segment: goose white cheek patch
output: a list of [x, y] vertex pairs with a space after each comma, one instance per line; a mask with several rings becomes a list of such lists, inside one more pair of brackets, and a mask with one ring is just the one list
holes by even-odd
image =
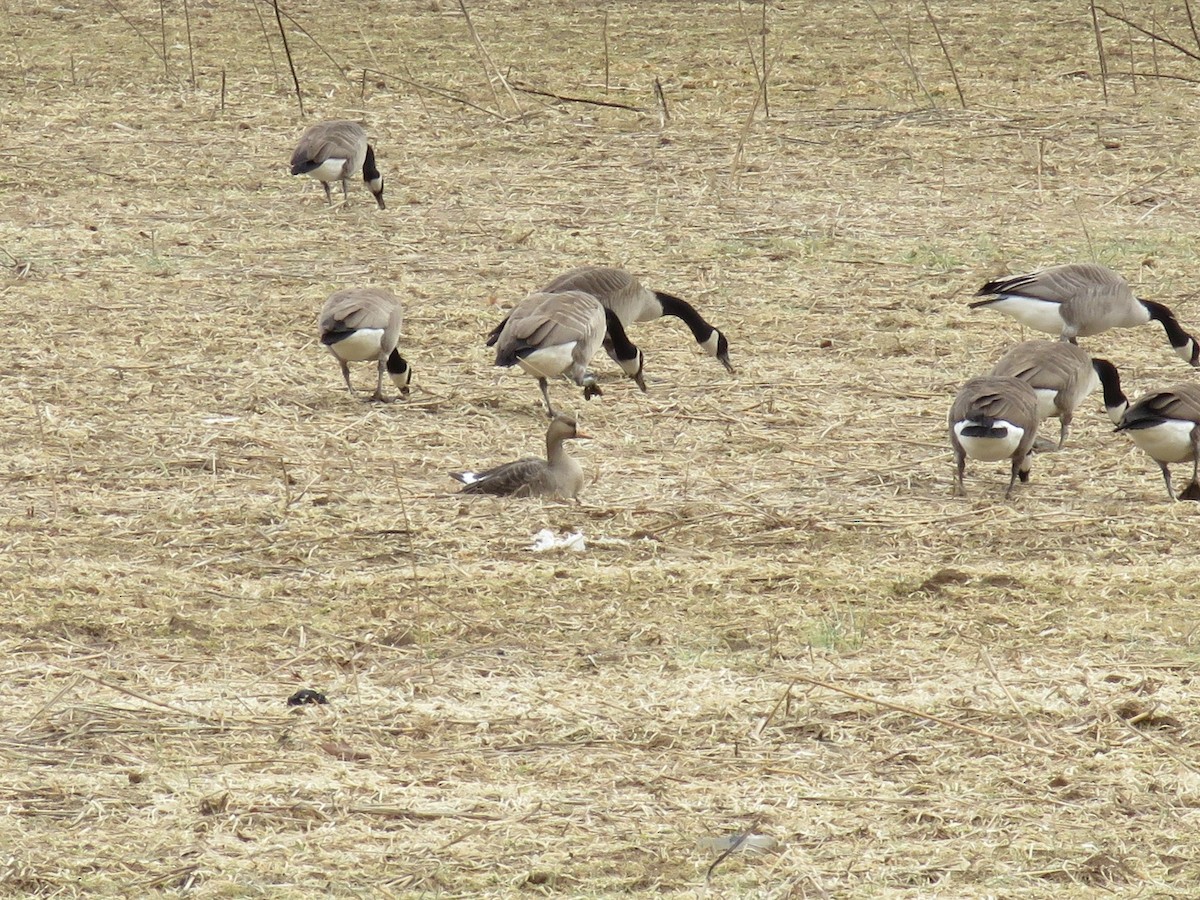
[[716, 357], [719, 351], [719, 336], [718, 332], [714, 330], [712, 334], [704, 341], [699, 344], [709, 356]]

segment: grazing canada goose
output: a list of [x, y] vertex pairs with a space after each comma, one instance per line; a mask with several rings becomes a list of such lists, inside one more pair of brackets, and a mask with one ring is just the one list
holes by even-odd
[[[1200, 385], [1184, 384], [1162, 391], [1146, 394], [1129, 406], [1115, 430], [1127, 432], [1136, 445], [1159, 464], [1170, 499], [1200, 501], [1200, 480], [1197, 475], [1200, 464]], [[1168, 464], [1193, 461], [1192, 479], [1185, 490], [1176, 497]]]
[[583, 473], [579, 464], [567, 454], [563, 446], [565, 440], [590, 438], [578, 431], [576, 420], [569, 415], [556, 414], [550, 423], [546, 435], [546, 460], [530, 457], [500, 465], [482, 472], [470, 471], [451, 473], [451, 477], [465, 485], [459, 493], [504, 495], [522, 497], [557, 497], [577, 500], [584, 483]]
[[382, 381], [385, 369], [402, 394], [408, 394], [412, 371], [397, 349], [402, 321], [402, 307], [395, 295], [385, 288], [366, 287], [339, 290], [329, 297], [318, 317], [318, 328], [321, 341], [338, 360], [348, 390], [354, 394], [350, 379], [348, 362], [355, 361], [377, 360], [377, 383], [373, 399], [383, 402]]
[[1134, 327], [1154, 320], [1160, 323], [1176, 353], [1192, 366], [1200, 366], [1200, 346], [1193, 337], [1184, 331], [1170, 309], [1159, 303], [1137, 298], [1126, 280], [1119, 274], [1104, 266], [1084, 263], [1060, 265], [1027, 274], [990, 281], [978, 291], [978, 295], [997, 295], [992, 298], [971, 303], [970, 308], [993, 308], [1038, 331], [1061, 336], [1062, 340], [1075, 343], [1077, 338], [1095, 335], [1114, 327]]
[[644, 359], [642, 352], [629, 341], [618, 318], [603, 307], [593, 295], [577, 291], [534, 293], [525, 298], [489, 336], [486, 345], [496, 347], [495, 365], [505, 367], [517, 365], [537, 378], [549, 415], [555, 415], [548, 393], [548, 378], [563, 374], [584, 389], [585, 400], [602, 393], [587, 365], [607, 334], [613, 343], [617, 359], [625, 373], [636, 382], [642, 391], [646, 391], [643, 373]]
[[344, 200], [348, 198], [348, 181], [361, 169], [363, 181], [374, 196], [380, 209], [386, 208], [383, 196], [383, 178], [376, 166], [374, 152], [361, 125], [352, 121], [339, 120], [314, 124], [304, 131], [291, 159], [291, 172], [293, 176], [308, 174], [322, 183], [328, 204], [332, 206], [330, 182], [341, 181]]
[[[685, 323], [703, 350], [720, 361], [729, 373], [736, 372], [729, 358], [728, 341], [724, 334], [708, 323], [692, 305], [672, 295], [648, 289], [633, 275], [619, 268], [591, 266], [582, 266], [563, 273], [541, 289], [545, 292], [577, 290], [592, 294], [608, 309], [614, 312], [625, 327], [637, 322], [645, 322], [665, 316], [675, 316]], [[605, 344], [611, 356], [614, 351]]]
[[1113, 365], [1105, 360], [1093, 360], [1086, 351], [1074, 344], [1040, 340], [1034, 340], [1017, 344], [997, 362], [990, 374], [994, 376], [1011, 376], [1027, 382], [1034, 390], [1038, 401], [1038, 414], [1041, 419], [1057, 416], [1060, 420], [1060, 434], [1057, 449], [1061, 450], [1065, 442], [1075, 410], [1101, 383], [1115, 379], [1115, 385], [1119, 390], [1119, 378]]
[[1012, 460], [1011, 475], [1005, 498], [1009, 498], [1018, 476], [1023, 483], [1028, 481], [1031, 466], [1030, 453], [1034, 443], [1039, 419], [1037, 395], [1027, 382], [1013, 377], [984, 376], [972, 379], [965, 384], [956, 396], [949, 414], [949, 433], [956, 464], [955, 495], [966, 495], [963, 480], [966, 458], [984, 461]]

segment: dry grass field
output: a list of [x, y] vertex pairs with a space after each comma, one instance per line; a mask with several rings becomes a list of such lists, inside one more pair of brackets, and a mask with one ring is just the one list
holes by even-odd
[[[1127, 75], [1129, 70], [1196, 76], [1174, 53], [1106, 19], [1107, 103], [1086, 2], [932, 2], [946, 54], [917, 0], [774, 2], [767, 11], [768, 118], [755, 99], [760, 8], [728, 2], [468, 2], [485, 63], [456, 0], [289, 0], [287, 34], [306, 102], [301, 119], [272, 7], [245, 2], [6, 0], [1, 5], [0, 293], [7, 325], [0, 365], [0, 599], [0, 892], [16, 896], [597, 896], [634, 892], [720, 897], [1183, 897], [1200, 883], [1199, 507], [1168, 503], [1157, 468], [1088, 401], [1065, 451], [1036, 458], [1032, 481], [1004, 502], [1005, 465], [972, 464], [965, 499], [952, 497], [945, 415], [956, 388], [1022, 336], [1012, 320], [965, 306], [988, 277], [1068, 260], [1105, 262], [1199, 330], [1200, 97], [1189, 82]], [[630, 330], [647, 355], [647, 395], [598, 355], [605, 395], [588, 403], [561, 381], [551, 391], [595, 439], [575, 447], [590, 479], [581, 504], [457, 497], [447, 471], [539, 451], [545, 426], [533, 380], [494, 368], [482, 337], [514, 302], [564, 269], [587, 262], [624, 266], [694, 303], [729, 336], [737, 375], [727, 375], [674, 319]], [[315, 312], [333, 289], [388, 284], [407, 304], [402, 350], [417, 372], [410, 400], [380, 406], [350, 397], [314, 332]], [[328, 209], [318, 184], [286, 173], [292, 145], [307, 122], [348, 116], [368, 124], [387, 183], [385, 212], [356, 184], [347, 205]], [[1153, 326], [1084, 340], [1120, 366], [1130, 392], [1196, 379]], [[585, 533], [586, 553], [529, 552], [541, 528]], [[752, 831], [775, 839], [775, 850], [718, 857], [712, 840]], [[1179, 4], [1134, 4], [1188, 45]], [[286, 706], [299, 688], [325, 691], [329, 705]]]

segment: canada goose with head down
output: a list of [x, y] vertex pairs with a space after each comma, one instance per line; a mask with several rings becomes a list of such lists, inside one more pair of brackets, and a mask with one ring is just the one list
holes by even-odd
[[619, 320], [592, 295], [578, 291], [549, 293], [541, 292], [528, 295], [489, 335], [487, 345], [496, 347], [495, 366], [504, 367], [519, 366], [537, 379], [550, 417], [556, 415], [548, 395], [548, 379], [563, 374], [583, 388], [585, 400], [602, 393], [588, 367], [590, 360], [607, 336], [612, 342], [623, 371], [645, 392], [643, 353], [629, 341]]
[[318, 316], [319, 340], [338, 360], [347, 389], [353, 394], [348, 362], [377, 360], [377, 381], [373, 399], [384, 401], [382, 390], [383, 377], [385, 370], [402, 394], [408, 394], [413, 370], [397, 350], [402, 320], [402, 305], [389, 289], [378, 287], [340, 289], [329, 297]]
[[1137, 298], [1126, 280], [1113, 270], [1095, 263], [1058, 265], [1023, 275], [1012, 276], [988, 282], [978, 292], [979, 296], [996, 295], [988, 299], [971, 303], [970, 308], [992, 308], [1035, 330], [1060, 336], [1062, 340], [1075, 343], [1077, 338], [1098, 334], [1112, 328], [1137, 327], [1153, 320], [1160, 322], [1176, 354], [1193, 366], [1200, 366], [1200, 346], [1192, 336], [1183, 330], [1172, 311], [1163, 304]]
[[303, 132], [291, 160], [291, 174], [295, 176], [307, 174], [321, 182], [328, 204], [332, 205], [330, 184], [338, 180], [342, 186], [344, 200], [348, 199], [348, 182], [361, 169], [363, 181], [375, 198], [379, 208], [384, 210], [383, 179], [376, 165], [374, 151], [361, 125], [351, 121], [329, 121], [312, 125]]
[[996, 363], [990, 374], [994, 376], [1011, 376], [1027, 382], [1034, 390], [1038, 403], [1038, 414], [1041, 419], [1056, 417], [1060, 419], [1060, 433], [1057, 449], [1062, 450], [1076, 409], [1100, 384], [1120, 386], [1115, 368], [1105, 360], [1093, 360], [1086, 351], [1076, 345], [1064, 342], [1034, 340], [1017, 344]]
[[1028, 481], [1031, 464], [1030, 454], [1035, 440], [1038, 424], [1037, 397], [1032, 387], [1018, 378], [986, 376], [972, 379], [963, 386], [955, 398], [948, 417], [949, 435], [955, 458], [955, 494], [966, 495], [963, 480], [966, 458], [983, 461], [1011, 460], [1011, 476], [1004, 498], [1009, 497], [1018, 478], [1023, 482]]
[[[593, 266], [582, 266], [568, 271], [558, 276], [541, 290], [548, 292], [579, 290], [594, 295], [605, 308], [616, 314], [626, 328], [636, 322], [644, 322], [667, 316], [677, 317], [688, 327], [698, 345], [709, 355], [715, 357], [731, 374], [735, 371], [729, 357], [729, 345], [725, 335], [706, 321], [691, 304], [675, 296], [645, 287], [637, 277], [620, 268]], [[606, 343], [606, 348], [612, 356], [613, 351]]]

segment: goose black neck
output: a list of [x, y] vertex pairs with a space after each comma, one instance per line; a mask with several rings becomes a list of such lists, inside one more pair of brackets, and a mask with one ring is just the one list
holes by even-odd
[[1092, 364], [1102, 386], [1104, 404], [1107, 410], [1127, 405], [1127, 398], [1122, 389], [1118, 370], [1110, 361], [1100, 358], [1094, 358]]
[[387, 359], [386, 364], [387, 371], [392, 375], [401, 375], [409, 369], [409, 363], [399, 354], [398, 349], [393, 349]]
[[1172, 347], [1179, 356], [1194, 366], [1200, 366], [1200, 348], [1195, 339], [1182, 328], [1172, 311], [1164, 305], [1153, 301], [1145, 300], [1138, 301], [1146, 308], [1151, 319], [1159, 322], [1162, 326]]
[[372, 146], [368, 144], [366, 151], [362, 170], [363, 176], [363, 180], [368, 182], [380, 178], [380, 173], [376, 165], [375, 156]]
[[655, 292], [654, 295], [660, 306], [664, 316], [673, 316], [679, 318], [688, 326], [697, 342], [702, 344], [709, 340], [716, 329], [705, 320], [691, 304], [677, 297], [661, 292]]
[[612, 346], [615, 357], [619, 362], [637, 359], [640, 353], [639, 349], [630, 341], [620, 320], [612, 310], [605, 308], [605, 314], [607, 325], [607, 334]]

